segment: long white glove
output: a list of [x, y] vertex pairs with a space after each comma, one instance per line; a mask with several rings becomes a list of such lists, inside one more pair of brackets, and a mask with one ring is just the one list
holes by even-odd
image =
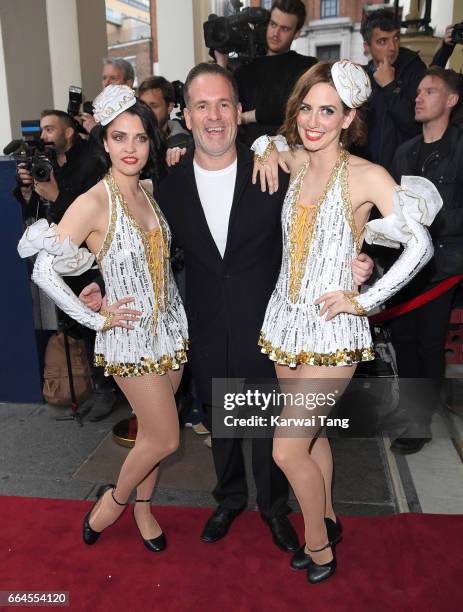
[[430, 226], [442, 206], [442, 198], [433, 183], [423, 177], [409, 176], [402, 176], [401, 186], [396, 186], [393, 196], [393, 212], [385, 217], [368, 222], [365, 227], [365, 239], [367, 243], [396, 248], [402, 244], [404, 249], [399, 258], [381, 279], [376, 282], [373, 286], [355, 299], [367, 312], [386, 301], [408, 283], [432, 258], [434, 250], [429, 233], [425, 226]]
[[62, 279], [61, 275], [77, 276], [88, 270], [93, 265], [94, 257], [86, 248], [78, 248], [68, 237], [60, 244], [55, 225], [49, 225], [45, 219], [41, 219], [27, 228], [18, 245], [18, 253], [23, 259], [38, 253], [34, 267], [32, 279], [56, 304], [63, 311], [76, 321], [96, 331], [101, 331], [105, 322], [105, 317], [91, 310], [83, 304]]

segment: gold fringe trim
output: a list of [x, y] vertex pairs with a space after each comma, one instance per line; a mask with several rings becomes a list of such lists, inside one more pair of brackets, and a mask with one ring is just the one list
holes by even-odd
[[101, 263], [108, 251], [112, 243], [114, 237], [117, 218], [117, 208], [115, 198], [112, 190], [111, 189], [111, 184], [107, 174], [104, 179], [110, 190], [111, 195], [110, 204], [110, 215], [108, 229], [105, 237], [104, 242], [97, 256], [97, 262], [101, 267]]
[[141, 376], [152, 373], [156, 373], [163, 376], [168, 370], [178, 370], [182, 364], [187, 362], [186, 348], [175, 351], [174, 356], [163, 355], [159, 360], [155, 361], [149, 358], [140, 357], [140, 363], [129, 363], [107, 362], [102, 354], [95, 354], [94, 361], [95, 366], [104, 367], [105, 371], [105, 375], [114, 375], [122, 377], [130, 377]]
[[327, 366], [340, 366], [351, 365], [358, 362], [367, 361], [375, 359], [374, 347], [370, 347], [351, 350], [342, 349], [329, 353], [319, 353], [308, 351], [301, 351], [297, 355], [286, 352], [278, 348], [273, 347], [271, 343], [265, 339], [261, 332], [258, 343], [261, 348], [261, 352], [268, 355], [270, 360], [274, 361], [279, 365], [285, 365], [294, 368], [300, 365]]

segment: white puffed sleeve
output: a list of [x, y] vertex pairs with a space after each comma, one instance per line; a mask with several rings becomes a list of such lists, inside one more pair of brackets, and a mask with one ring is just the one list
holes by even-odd
[[367, 243], [396, 248], [403, 244], [404, 249], [399, 258], [383, 277], [376, 282], [373, 286], [359, 296], [356, 300], [367, 312], [385, 302], [409, 282], [431, 259], [434, 251], [429, 233], [425, 226], [430, 226], [442, 206], [442, 200], [435, 186], [425, 178], [413, 176], [403, 176], [401, 185], [394, 188], [393, 199], [393, 212], [385, 217], [368, 222], [365, 227], [365, 239]]
[[23, 259], [38, 253], [35, 263], [32, 278], [37, 285], [56, 303], [58, 307], [76, 321], [96, 331], [101, 331], [106, 318], [93, 311], [83, 304], [62, 279], [61, 275], [76, 276], [88, 270], [93, 265], [94, 257], [86, 248], [79, 248], [72, 243], [69, 236], [60, 243], [55, 224], [49, 225], [45, 219], [41, 219], [27, 228], [18, 245], [18, 253]]

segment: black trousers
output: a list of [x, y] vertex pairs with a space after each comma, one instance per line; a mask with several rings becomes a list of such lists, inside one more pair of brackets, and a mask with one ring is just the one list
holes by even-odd
[[[212, 437], [212, 450], [217, 479], [217, 484], [213, 491], [213, 495], [219, 506], [230, 509], [238, 509], [246, 507], [248, 500], [248, 491], [243, 450], [243, 440], [234, 438], [233, 439]], [[285, 515], [289, 512], [288, 500], [289, 486], [286, 477], [273, 460], [272, 456], [273, 438], [255, 438], [251, 440], [252, 450], [252, 469], [257, 491], [257, 504], [262, 515], [267, 518]], [[211, 405], [205, 405], [205, 424], [208, 429], [212, 429]]]
[[[391, 340], [396, 353], [398, 373], [401, 379], [421, 379], [420, 383], [411, 384], [406, 381], [399, 381], [400, 397], [400, 407], [410, 418], [410, 431], [403, 436], [427, 437], [433, 413], [440, 406], [439, 393], [445, 373], [445, 343], [454, 292], [453, 288], [419, 308], [392, 320], [389, 326], [391, 333]], [[418, 294], [431, 287], [416, 285], [407, 289], [407, 293], [402, 292], [395, 298], [394, 303], [403, 302], [413, 296]]]

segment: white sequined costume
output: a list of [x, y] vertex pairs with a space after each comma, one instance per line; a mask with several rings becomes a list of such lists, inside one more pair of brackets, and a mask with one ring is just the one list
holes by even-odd
[[[268, 304], [259, 342], [262, 351], [278, 364], [295, 367], [299, 364], [339, 366], [375, 359], [367, 317], [342, 313], [328, 321], [319, 315], [321, 307], [313, 302], [324, 293], [339, 290], [354, 291], [351, 265], [360, 248], [360, 240], [355, 227], [348, 184], [348, 153], [343, 151], [334, 167], [324, 191], [315, 206], [308, 208], [299, 205], [299, 194], [308, 165], [304, 165], [291, 182], [286, 195], [282, 211], [283, 253], [281, 271], [274, 291]], [[365, 240], [398, 248], [399, 243], [406, 245], [404, 252], [391, 269], [369, 290], [356, 299], [366, 311], [383, 302], [403, 286], [429, 261], [433, 251], [428, 231], [421, 224], [429, 224], [442, 205], [438, 192], [430, 182], [416, 177], [405, 177], [414, 180], [415, 194], [396, 186], [394, 194], [394, 212], [386, 217], [368, 223], [365, 229]], [[427, 196], [426, 200], [416, 194], [424, 191]]]
[[142, 311], [141, 320], [133, 322], [133, 330], [115, 327], [102, 331], [105, 317], [91, 311], [74, 295], [58, 274], [79, 274], [91, 267], [94, 257], [84, 248], [79, 249], [67, 238], [63, 243], [59, 243], [55, 228], [42, 219], [27, 229], [17, 249], [23, 257], [39, 252], [32, 279], [56, 302], [59, 307], [77, 321], [97, 331], [95, 346], [95, 364], [105, 367], [105, 375], [138, 376], [152, 372], [163, 374], [170, 369], [178, 369], [186, 360], [186, 351], [188, 339], [186, 315], [174, 280], [169, 261], [170, 231], [166, 221], [152, 196], [144, 190], [147, 200], [153, 208], [159, 225], [154, 231], [147, 233], [142, 230], [131, 214], [112, 176], [108, 174], [103, 181], [108, 194], [110, 209], [108, 230], [97, 260], [105, 283], [108, 305], [124, 297], [133, 296], [136, 300], [126, 306]]

